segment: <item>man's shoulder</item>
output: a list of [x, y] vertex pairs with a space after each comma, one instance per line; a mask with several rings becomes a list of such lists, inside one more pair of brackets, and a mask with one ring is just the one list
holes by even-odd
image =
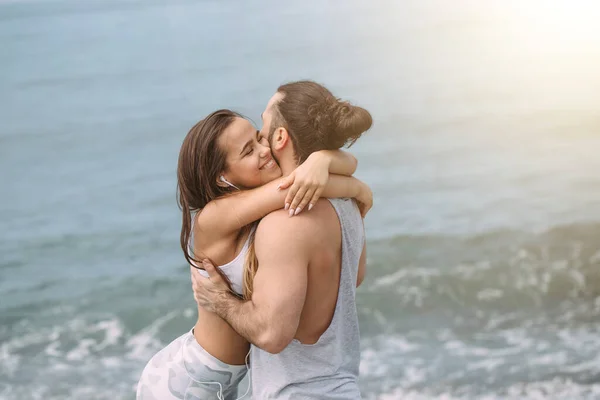
[[290, 216], [289, 211], [281, 209], [270, 213], [262, 219], [259, 223], [256, 231], [256, 235], [273, 234], [277, 234], [283, 236], [288, 236], [292, 235], [296, 236], [310, 235], [319, 229], [319, 225], [318, 216], [311, 210], [310, 212], [306, 210], [302, 212], [298, 215]]
[[270, 229], [277, 226], [281, 225], [285, 225], [289, 223], [291, 218], [286, 210], [280, 209], [281, 210], [274, 211], [268, 214], [259, 221], [257, 229], [257, 233], [261, 230]]

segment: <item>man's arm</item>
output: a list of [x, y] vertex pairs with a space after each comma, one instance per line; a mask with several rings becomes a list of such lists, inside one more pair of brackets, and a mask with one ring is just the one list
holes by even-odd
[[205, 269], [209, 272], [210, 280], [197, 274], [193, 276], [196, 299], [200, 305], [216, 313], [225, 320], [242, 336], [255, 345], [271, 353], [281, 352], [293, 339], [298, 327], [306, 296], [308, 267], [314, 234], [312, 230], [311, 217], [302, 215], [291, 220], [285, 211], [281, 210], [268, 215], [261, 221], [256, 231], [255, 242], [256, 253], [260, 265], [254, 279], [253, 295], [251, 300], [244, 301], [237, 298], [221, 285], [221, 278], [211, 265], [204, 264]]

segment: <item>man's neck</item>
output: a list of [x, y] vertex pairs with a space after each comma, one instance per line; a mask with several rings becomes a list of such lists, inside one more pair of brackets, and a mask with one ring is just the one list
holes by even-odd
[[293, 154], [282, 154], [279, 159], [279, 165], [283, 176], [286, 176], [292, 173], [298, 166], [298, 165]]

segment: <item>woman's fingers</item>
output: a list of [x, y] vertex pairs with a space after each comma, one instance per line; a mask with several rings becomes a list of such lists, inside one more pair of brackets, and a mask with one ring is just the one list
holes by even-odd
[[285, 199], [285, 210], [289, 209], [293, 200], [294, 199], [296, 194], [300, 187], [296, 181], [289, 189]]
[[295, 179], [295, 174], [293, 173], [288, 176], [281, 179], [280, 183], [278, 184], [277, 189], [280, 190], [286, 189], [291, 185], [292, 185]]
[[[302, 186], [304, 187], [299, 188], [297, 192], [295, 193], [293, 198], [290, 204], [289, 214], [290, 216], [297, 215], [302, 209], [298, 207], [302, 201], [310, 187], [306, 186]], [[293, 187], [289, 190], [292, 191]]]
[[[316, 191], [312, 189], [308, 189], [300, 200], [300, 201], [296, 208], [295, 209], [295, 215], [297, 215], [298, 214], [308, 206], [309, 202], [313, 197]], [[297, 198], [300, 198], [298, 195]]]
[[314, 193], [309, 203], [308, 208], [309, 212], [312, 209], [317, 202], [319, 198], [320, 198], [323, 191], [323, 189], [322, 188], [318, 188]]
[[362, 217], [364, 218], [367, 214], [370, 209], [371, 209], [372, 205], [372, 203], [368, 203], [358, 202], [359, 209]]

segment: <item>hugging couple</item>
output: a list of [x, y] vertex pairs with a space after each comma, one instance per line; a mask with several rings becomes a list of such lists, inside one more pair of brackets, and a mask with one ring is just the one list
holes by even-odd
[[[181, 247], [190, 266], [195, 300], [198, 304], [198, 319], [194, 327], [157, 353], [146, 365], [137, 388], [137, 400], [189, 400], [254, 398], [259, 399], [360, 399], [358, 380], [360, 356], [359, 329], [355, 299], [356, 289], [365, 275], [366, 249], [363, 218], [372, 205], [372, 192], [366, 184], [352, 177], [357, 165], [356, 157], [339, 149], [353, 143], [373, 125], [369, 111], [336, 98], [326, 87], [311, 81], [299, 81], [281, 85], [268, 102], [262, 114], [262, 129], [258, 130], [244, 117], [230, 110], [215, 111], [196, 124], [183, 140], [178, 162], [178, 198], [182, 212]], [[252, 390], [238, 384], [247, 373]]]

